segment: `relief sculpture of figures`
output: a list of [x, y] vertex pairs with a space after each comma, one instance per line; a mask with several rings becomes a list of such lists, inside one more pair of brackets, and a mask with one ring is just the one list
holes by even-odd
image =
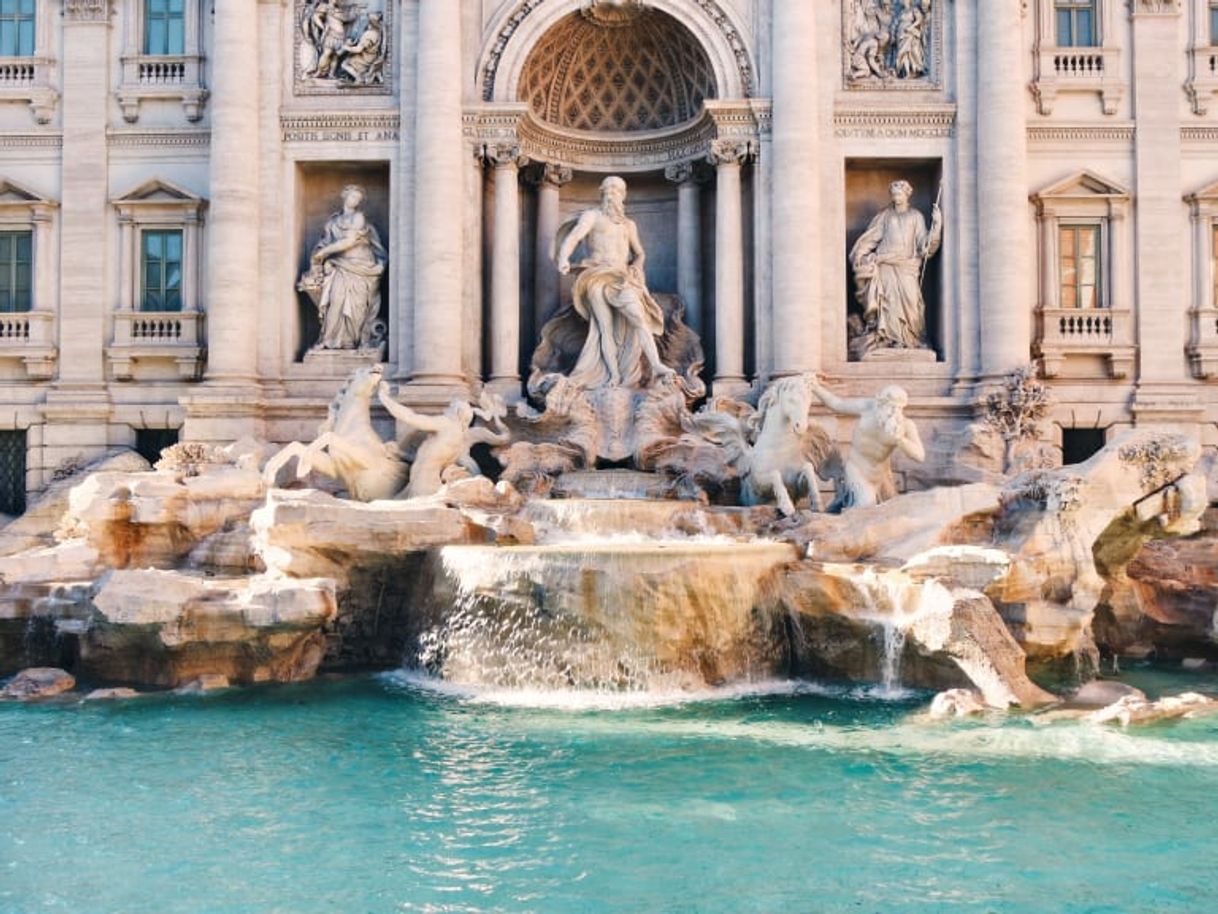
[[856, 82], [918, 79], [929, 75], [928, 48], [930, 39], [932, 0], [847, 0], [846, 41], [847, 76], [850, 81]]
[[368, 10], [365, 4], [334, 0], [318, 0], [305, 3], [300, 20], [301, 46], [299, 74], [306, 79], [340, 87], [380, 85], [384, 80], [385, 46], [384, 13], [377, 10]]
[[[655, 338], [664, 333], [664, 313], [645, 284], [645, 254], [635, 222], [625, 215], [627, 185], [620, 177], [607, 177], [601, 184], [602, 206], [584, 211], [562, 225], [554, 242], [553, 255], [561, 275], [577, 270], [572, 302], [577, 312], [588, 322], [588, 332], [581, 354], [569, 378], [576, 384], [589, 389], [610, 386], [641, 387], [647, 379], [655, 380], [674, 375], [674, 371], [661, 362]], [[587, 256], [573, 267], [570, 259], [581, 242], [586, 242]]]
[[897, 180], [889, 186], [892, 203], [874, 217], [866, 230], [853, 245], [849, 257], [855, 280], [857, 301], [862, 311], [862, 327], [856, 327], [850, 346], [852, 358], [859, 359], [878, 349], [927, 349], [925, 307], [921, 285], [926, 261], [938, 251], [942, 237], [942, 216], [938, 202], [933, 205], [931, 225], [928, 230], [923, 214], [909, 205], [913, 190], [909, 181]]
[[379, 349], [386, 329], [379, 319], [381, 303], [381, 280], [386, 266], [386, 253], [376, 229], [367, 219], [362, 209], [366, 191], [359, 185], [347, 185], [342, 192], [343, 208], [326, 222], [323, 234], [312, 250], [309, 269], [301, 276], [297, 288], [308, 295], [318, 309], [321, 330], [314, 349], [329, 350]]
[[873, 506], [897, 493], [891, 476], [890, 459], [897, 450], [919, 463], [925, 460], [925, 450], [915, 424], [903, 414], [909, 399], [905, 389], [894, 385], [883, 388], [876, 397], [851, 399], [839, 397], [826, 388], [820, 375], [808, 379], [809, 390], [834, 412], [859, 417], [853, 432], [850, 449], [839, 472], [835, 498], [828, 509], [829, 513], [839, 513], [847, 508]]

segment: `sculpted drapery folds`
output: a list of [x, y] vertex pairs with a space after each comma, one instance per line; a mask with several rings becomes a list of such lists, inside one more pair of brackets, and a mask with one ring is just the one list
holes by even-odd
[[361, 208], [365, 197], [364, 189], [358, 185], [348, 185], [342, 191], [343, 209], [327, 221], [322, 237], [312, 249], [309, 269], [301, 278], [298, 288], [307, 293], [317, 306], [321, 329], [315, 349], [359, 349], [379, 346], [381, 334], [378, 319], [381, 303], [380, 285], [386, 262], [386, 253], [375, 227], [368, 222]]
[[[665, 331], [663, 310], [645, 286], [645, 255], [636, 224], [625, 215], [626, 183], [619, 177], [608, 177], [601, 183], [602, 206], [582, 212], [559, 227], [552, 252], [560, 273], [566, 275], [574, 268], [578, 273], [573, 292], [573, 307], [588, 323], [588, 333], [570, 380], [588, 390], [608, 386], [641, 387], [649, 374], [652, 381], [675, 373], [661, 362], [655, 339]], [[587, 256], [573, 267], [569, 260], [581, 242], [586, 242]]]
[[924, 262], [938, 251], [942, 237], [942, 217], [938, 204], [934, 205], [931, 225], [928, 230], [923, 214], [909, 205], [913, 186], [900, 179], [889, 186], [892, 204], [874, 217], [865, 232], [857, 239], [849, 254], [855, 279], [857, 300], [862, 310], [863, 334], [851, 343], [855, 354], [881, 348], [917, 349], [926, 348], [925, 304], [921, 284]]

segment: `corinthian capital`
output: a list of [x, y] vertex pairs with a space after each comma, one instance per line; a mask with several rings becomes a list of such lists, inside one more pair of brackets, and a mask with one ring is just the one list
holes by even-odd
[[664, 174], [666, 179], [670, 182], [680, 185], [692, 180], [695, 176], [693, 162], [683, 162], [666, 166]]
[[724, 139], [719, 139], [712, 142], [707, 158], [711, 165], [718, 165], [743, 164], [751, 158], [754, 152], [752, 143], [746, 140]]
[[573, 169], [553, 163], [545, 163], [539, 175], [541, 184], [557, 187], [561, 187], [573, 181]]
[[485, 160], [494, 167], [520, 167], [528, 162], [523, 155], [520, 143], [506, 142], [504, 143], [489, 143], [485, 145], [484, 150]]
[[110, 0], [64, 0], [63, 13], [65, 20], [73, 22], [107, 22], [110, 16]]

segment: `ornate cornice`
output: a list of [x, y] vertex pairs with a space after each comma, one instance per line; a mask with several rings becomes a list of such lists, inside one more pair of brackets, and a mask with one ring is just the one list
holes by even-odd
[[0, 148], [62, 148], [62, 136], [57, 133], [0, 133]]
[[109, 0], [63, 0], [63, 15], [66, 21], [73, 22], [108, 22], [111, 12]]
[[897, 108], [871, 106], [836, 110], [834, 117], [835, 136], [842, 138], [900, 138], [911, 137], [934, 138], [948, 138], [954, 135], [956, 120], [956, 110], [954, 105], [912, 106]]
[[1186, 126], [1181, 128], [1181, 140], [1187, 142], [1218, 143], [1218, 125], [1197, 125], [1195, 126]]
[[1058, 142], [1074, 143], [1079, 142], [1131, 142], [1136, 134], [1136, 128], [1133, 123], [1121, 124], [1040, 124], [1028, 126], [1027, 133], [1029, 142], [1039, 143]]
[[108, 135], [110, 147], [118, 148], [175, 147], [198, 148], [207, 148], [210, 144], [210, 130], [111, 130]]
[[283, 142], [328, 142], [398, 141], [401, 116], [395, 112], [354, 112], [330, 113], [286, 114], [280, 116], [281, 135]]

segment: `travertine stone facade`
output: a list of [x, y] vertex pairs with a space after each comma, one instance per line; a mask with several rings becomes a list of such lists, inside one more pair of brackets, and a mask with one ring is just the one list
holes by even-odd
[[[1033, 359], [1057, 397], [1051, 443], [1069, 445], [1071, 430], [1155, 424], [1185, 429], [1218, 447], [1218, 37], [1209, 0], [1095, 0], [1064, 34], [1058, 0], [308, 0], [189, 0], [164, 35], [143, 0], [47, 0], [36, 5], [32, 41], [0, 61], [0, 310], [0, 431], [25, 434], [25, 488], [39, 489], [61, 464], [137, 442], [146, 428], [214, 442], [251, 434], [277, 441], [310, 438], [331, 397], [368, 351], [319, 347], [316, 308], [296, 285], [347, 184], [366, 188], [365, 214], [385, 250], [379, 319], [387, 327], [386, 370], [400, 402], [428, 409], [485, 386], [517, 399], [541, 328], [572, 292], [550, 262], [550, 240], [567, 217], [595, 203], [604, 176], [623, 175], [647, 253], [647, 287], [680, 296], [710, 358], [704, 376], [717, 393], [743, 394], [772, 378], [816, 369], [849, 396], [900, 383], [928, 446], [970, 422], [988, 384]], [[929, 353], [896, 350], [851, 362], [848, 343], [858, 315], [848, 251], [896, 177], [912, 181], [914, 208], [928, 214], [942, 186], [943, 245], [923, 277]]]

